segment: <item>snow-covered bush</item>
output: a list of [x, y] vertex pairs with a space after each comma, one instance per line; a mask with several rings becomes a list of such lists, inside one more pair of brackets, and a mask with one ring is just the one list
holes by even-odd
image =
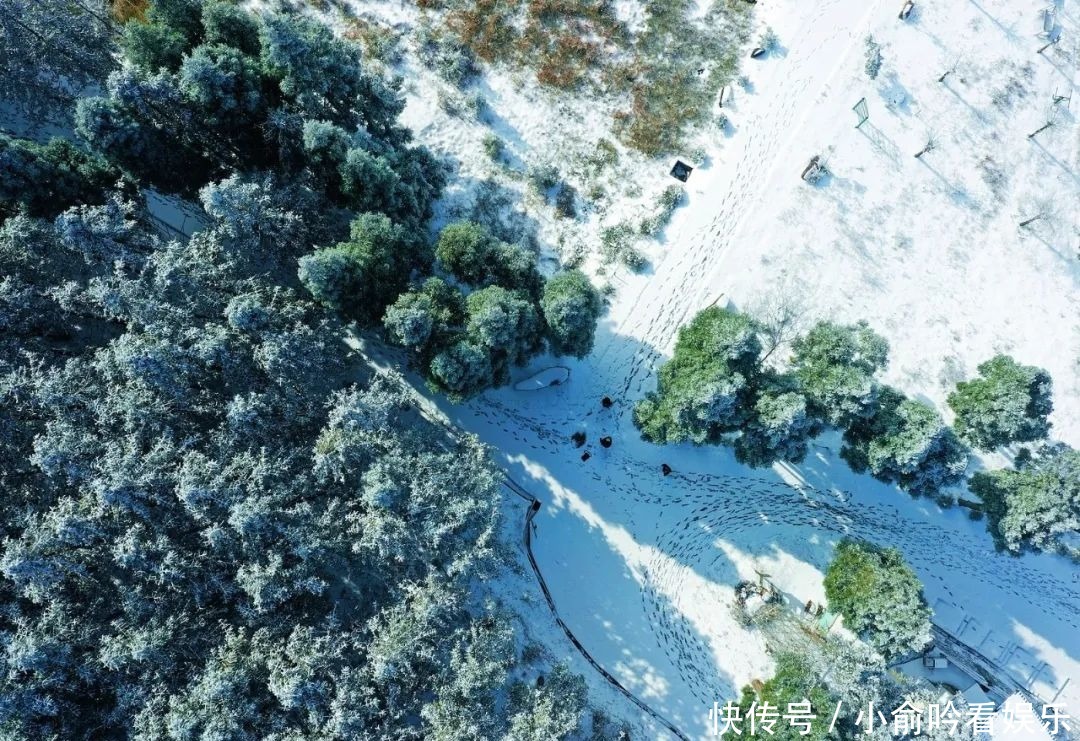
[[879, 73], [883, 63], [883, 58], [880, 45], [872, 36], [868, 36], [865, 40], [865, 56], [866, 60], [864, 69], [867, 76], [872, 80], [876, 79]]

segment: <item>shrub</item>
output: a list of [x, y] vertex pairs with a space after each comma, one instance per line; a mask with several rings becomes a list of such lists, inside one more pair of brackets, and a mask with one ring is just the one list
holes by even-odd
[[865, 40], [865, 54], [866, 60], [864, 69], [867, 76], [872, 80], [876, 79], [880, 71], [883, 61], [881, 47], [872, 36], [868, 36]]
[[483, 140], [483, 147], [486, 155], [493, 161], [500, 162], [503, 156], [505, 147], [503, 140], [493, 133], [489, 132], [485, 136]]

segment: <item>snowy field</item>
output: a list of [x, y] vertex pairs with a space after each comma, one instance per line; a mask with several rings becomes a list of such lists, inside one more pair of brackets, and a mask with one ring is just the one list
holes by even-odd
[[[939, 624], [999, 663], [1045, 701], [1055, 697], [1080, 716], [1080, 570], [1058, 557], [996, 555], [984, 525], [851, 472], [835, 454], [836, 440], [823, 439], [804, 464], [757, 472], [741, 466], [724, 450], [653, 446], [641, 442], [631, 422], [632, 403], [654, 387], [656, 366], [670, 355], [678, 327], [718, 298], [746, 310], [781, 291], [805, 304], [806, 319], [866, 320], [891, 342], [888, 382], [941, 408], [949, 389], [997, 351], [1048, 369], [1055, 380], [1054, 438], [1080, 446], [1079, 139], [1071, 99], [1077, 66], [1080, 7], [1074, 0], [1056, 6], [1061, 42], [1040, 55], [1043, 2], [1033, 0], [925, 0], [907, 22], [898, 21], [899, 1], [759, 2], [760, 24], [774, 27], [783, 49], [763, 60], [746, 60], [750, 90], [738, 89], [727, 107], [733, 124], [688, 181], [689, 203], [678, 210], [647, 275], [624, 273], [591, 357], [571, 363], [568, 383], [526, 392], [508, 388], [461, 407], [442, 406], [449, 417], [499, 450], [514, 478], [543, 500], [534, 549], [562, 616], [592, 654], [625, 685], [693, 737], [705, 735], [708, 708], [736, 696], [744, 684], [772, 673], [763, 644], [730, 616], [734, 584], [764, 570], [785, 591], [802, 599], [822, 600], [821, 573], [838, 538], [850, 534], [900, 548], [924, 582]], [[409, 111], [420, 142], [480, 137], [477, 132], [429, 123], [430, 103], [413, 97]], [[534, 117], [518, 129], [521, 149], [544, 146], [541, 115], [503, 112], [495, 94], [488, 97], [497, 115]], [[869, 33], [882, 45], [884, 64], [875, 82], [864, 74], [864, 40]], [[798, 176], [813, 155], [825, 156], [832, 176], [815, 187]], [[568, 436], [586, 431], [591, 459], [583, 463]], [[865, 96], [871, 119], [858, 129], [852, 107]], [[495, 73], [486, 84], [494, 91], [513, 85], [510, 76]], [[553, 362], [548, 358], [514, 379], [523, 382]], [[667, 166], [654, 162], [641, 179], [662, 177]], [[614, 436], [610, 450], [595, 444], [601, 435]], [[604, 394], [617, 401], [612, 410], [600, 408]], [[933, 151], [913, 157], [932, 139]], [[675, 470], [665, 479], [661, 462]]]

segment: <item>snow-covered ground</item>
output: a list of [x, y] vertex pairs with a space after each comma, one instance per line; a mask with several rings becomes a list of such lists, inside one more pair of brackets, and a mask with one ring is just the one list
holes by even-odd
[[[939, 624], [1001, 664], [1038, 695], [1080, 714], [1080, 569], [1056, 556], [998, 556], [983, 525], [852, 472], [835, 456], [836, 440], [823, 439], [804, 464], [757, 472], [740, 466], [726, 450], [652, 446], [641, 442], [630, 420], [631, 404], [654, 387], [656, 366], [670, 354], [678, 327], [718, 297], [747, 309], [779, 290], [806, 303], [806, 319], [866, 320], [891, 341], [892, 362], [885, 380], [940, 406], [956, 381], [998, 351], [1046, 368], [1055, 377], [1055, 437], [1080, 446], [1080, 270], [1077, 263], [1080, 174], [1076, 102], [1051, 100], [1074, 94], [1080, 12], [1075, 0], [1056, 5], [1061, 41], [1041, 54], [1042, 0], [919, 0], [913, 17], [902, 23], [894, 0], [774, 0], [759, 4], [760, 24], [774, 27], [783, 49], [766, 59], [745, 63], [751, 86], [726, 103], [733, 126], [689, 179], [690, 203], [678, 211], [648, 275], [624, 274], [591, 356], [570, 366], [569, 382], [533, 392], [504, 389], [461, 407], [442, 405], [448, 416], [498, 449], [515, 478], [544, 502], [533, 547], [564, 620], [599, 661], [629, 688], [692, 736], [705, 736], [711, 703], [735, 698], [743, 685], [772, 671], [763, 643], [730, 616], [734, 583], [762, 571], [799, 599], [822, 600], [821, 572], [837, 539], [848, 534], [899, 547], [922, 578]], [[545, 110], [500, 109], [511, 99], [514, 78], [500, 71], [485, 83], [498, 120], [513, 123], [521, 153], [544, 147]], [[436, 120], [429, 102], [413, 98], [409, 106], [419, 141], [479, 143], [481, 133]], [[876, 82], [864, 74], [864, 39], [871, 33], [882, 46], [885, 63]], [[825, 155], [832, 176], [814, 188], [798, 178], [812, 155]], [[585, 430], [591, 459], [584, 463], [568, 437]], [[857, 130], [853, 105], [865, 96], [871, 119]], [[662, 177], [668, 166], [653, 162], [641, 179]], [[610, 450], [595, 444], [602, 434], [615, 437]], [[600, 408], [604, 394], [617, 400], [612, 410]], [[518, 380], [552, 364], [545, 358]], [[581, 118], [583, 137], [596, 122]], [[930, 138], [936, 148], [915, 159]], [[1055, 125], [1029, 139], [1049, 119]]]

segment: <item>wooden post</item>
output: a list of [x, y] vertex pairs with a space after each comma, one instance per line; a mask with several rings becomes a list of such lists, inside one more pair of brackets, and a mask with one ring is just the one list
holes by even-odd
[[1043, 126], [1031, 133], [1027, 135], [1027, 139], [1032, 139], [1038, 134], [1053, 126], [1053, 121], [1047, 121]]

